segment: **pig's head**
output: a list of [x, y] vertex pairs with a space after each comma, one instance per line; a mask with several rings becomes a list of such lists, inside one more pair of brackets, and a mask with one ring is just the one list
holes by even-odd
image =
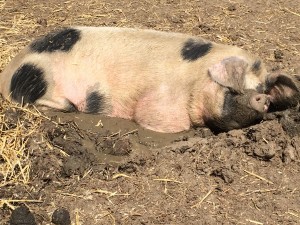
[[257, 91], [249, 89], [244, 90], [243, 93], [238, 93], [231, 89], [227, 89], [229, 90], [224, 90], [224, 95], [223, 104], [219, 114], [206, 117], [204, 117], [205, 123], [208, 127], [217, 132], [222, 131], [228, 131], [234, 129], [242, 128], [260, 122], [267, 111], [270, 103], [270, 99], [268, 95], [259, 93]]
[[263, 64], [258, 60], [247, 60], [241, 57], [228, 57], [208, 68], [208, 72], [211, 79], [212, 85], [210, 85], [214, 91], [206, 91], [206, 97], [204, 93], [204, 99], [215, 99], [215, 103], [207, 103], [204, 107], [204, 123], [213, 130], [218, 131], [226, 131], [245, 127], [256, 123], [262, 120], [265, 113], [276, 110], [281, 110], [298, 104], [300, 99], [300, 76], [291, 76], [279, 74], [268, 74]]

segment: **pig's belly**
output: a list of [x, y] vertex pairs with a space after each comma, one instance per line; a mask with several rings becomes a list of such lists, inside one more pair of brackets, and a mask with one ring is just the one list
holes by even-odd
[[113, 101], [112, 108], [112, 113], [109, 115], [113, 117], [118, 117], [135, 120], [138, 123], [145, 128], [160, 132], [165, 132], [172, 133], [190, 129], [190, 118], [188, 112], [188, 93], [183, 93], [186, 91], [180, 90], [175, 90], [166, 85], [161, 85], [154, 89], [145, 91], [145, 92], [136, 98], [136, 101], [128, 102], [124, 104], [120, 104], [120, 101]]

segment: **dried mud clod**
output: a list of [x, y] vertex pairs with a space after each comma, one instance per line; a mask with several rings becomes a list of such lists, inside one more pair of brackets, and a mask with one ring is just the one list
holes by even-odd
[[218, 168], [212, 171], [211, 175], [216, 177], [220, 177], [226, 184], [229, 184], [233, 182], [234, 180], [234, 175], [231, 169], [226, 167], [224, 168]]
[[237, 10], [237, 5], [235, 4], [230, 4], [227, 9], [228, 9], [228, 11], [232, 12]]
[[118, 166], [118, 171], [120, 172], [133, 173], [137, 171], [139, 167], [142, 167], [146, 165], [146, 160], [143, 158], [139, 158], [138, 156], [138, 158], [131, 160], [128, 161]]
[[17, 208], [12, 212], [9, 223], [11, 224], [9, 225], [37, 225], [36, 221], [35, 220], [34, 216], [30, 211], [25, 205], [21, 205], [21, 206]]
[[97, 143], [97, 150], [104, 153], [117, 156], [122, 156], [129, 155], [132, 150], [132, 144], [129, 138], [118, 135], [119, 136], [112, 136], [102, 137], [98, 138]]
[[282, 61], [283, 59], [284, 54], [283, 54], [282, 50], [278, 49], [277, 48], [274, 52], [274, 57], [276, 61]]
[[71, 221], [69, 211], [67, 209], [63, 208], [59, 208], [55, 210], [52, 215], [52, 223], [54, 223], [56, 225], [71, 225]]
[[109, 131], [104, 135], [99, 134], [80, 129], [74, 121], [68, 121], [63, 123], [54, 125], [50, 123], [43, 123], [42, 130], [48, 135], [46, 135], [52, 145], [64, 152], [67, 156], [62, 158], [62, 167], [61, 171], [63, 176], [70, 177], [73, 175], [78, 175], [82, 177], [89, 170], [96, 167], [99, 168], [101, 160], [101, 155], [105, 154], [113, 156], [128, 156], [132, 150], [132, 145], [130, 140], [126, 134], [121, 135], [120, 132], [116, 133], [110, 133]]
[[10, 109], [5, 110], [3, 116], [4, 114], [4, 121], [6, 124], [6, 129], [12, 129], [16, 127], [20, 118], [24, 117], [24, 112], [20, 111], [22, 110], [17, 110], [12, 108]]
[[49, 123], [44, 123], [42, 126], [42, 130], [47, 133], [47, 137], [53, 146], [63, 150], [65, 152], [70, 155], [75, 154], [84, 154], [86, 151], [83, 146], [83, 139], [85, 138], [84, 134], [80, 131], [76, 124], [72, 121], [68, 121], [62, 124], [56, 124], [56, 125]]
[[202, 32], [207, 33], [211, 31], [212, 30], [211, 26], [210, 26], [206, 24], [199, 24], [198, 27]]
[[295, 110], [288, 110], [286, 111], [285, 111], [281, 118], [279, 120], [283, 128], [290, 137], [300, 136], [300, 112]]
[[250, 128], [245, 129], [245, 135], [247, 140], [244, 144], [246, 154], [251, 155], [258, 158], [262, 160], [270, 160], [277, 156], [283, 161], [282, 155], [285, 150], [289, 147], [291, 141], [288, 135], [284, 131], [280, 123], [273, 121], [269, 122], [265, 122], [263, 127], [256, 125]]
[[[56, 160], [60, 161], [59, 168], [61, 175], [69, 177], [72, 175], [78, 175], [83, 176], [84, 172], [88, 170], [95, 162], [95, 158], [93, 155], [89, 154], [88, 147], [83, 144], [85, 139], [89, 140], [86, 134], [78, 128], [76, 124], [72, 121], [68, 121], [64, 123], [56, 123], [46, 122], [42, 124], [41, 129], [44, 134], [51, 145], [52, 146], [57, 149], [56, 151], [61, 153], [61, 156], [57, 156]], [[36, 171], [43, 170], [46, 168], [41, 168], [43, 164], [36, 163], [34, 169]], [[52, 166], [48, 168], [52, 168], [55, 170], [52, 172], [57, 171], [55, 163], [53, 162]], [[45, 160], [49, 159], [48, 166], [51, 165], [51, 158], [49, 155]], [[38, 159], [39, 161], [43, 161], [44, 157], [40, 156]], [[56, 175], [59, 176], [59, 174]]]

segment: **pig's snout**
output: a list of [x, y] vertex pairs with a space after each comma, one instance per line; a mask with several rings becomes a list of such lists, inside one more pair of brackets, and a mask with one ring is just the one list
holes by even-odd
[[257, 94], [253, 96], [252, 96], [250, 100], [250, 104], [252, 108], [260, 112], [267, 112], [270, 104], [270, 97], [268, 95], [264, 94]]

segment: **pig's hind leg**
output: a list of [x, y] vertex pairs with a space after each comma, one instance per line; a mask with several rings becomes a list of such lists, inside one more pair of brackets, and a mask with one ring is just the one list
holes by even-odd
[[37, 105], [41, 105], [47, 108], [51, 108], [67, 112], [81, 112], [93, 114], [103, 113], [107, 112], [108, 108], [109, 108], [105, 98], [104, 94], [101, 94], [100, 91], [95, 90], [81, 95], [74, 98], [75, 97], [71, 95], [69, 99], [67, 95], [60, 96], [50, 95], [50, 97], [45, 96], [37, 101]]
[[61, 97], [61, 98], [52, 99], [42, 98], [37, 100], [36, 103], [39, 109], [44, 109], [42, 110], [49, 109], [55, 109], [60, 111], [69, 112], [75, 112], [79, 111], [76, 105], [69, 100]]

